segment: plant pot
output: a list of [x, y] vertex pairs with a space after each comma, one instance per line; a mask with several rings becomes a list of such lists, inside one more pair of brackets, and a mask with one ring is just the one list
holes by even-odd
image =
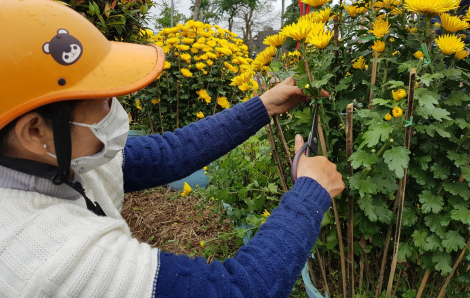
[[[329, 297], [328, 293], [325, 293], [325, 296], [322, 296], [320, 292], [316, 289], [311, 281], [308, 270], [307, 263], [306, 263], [302, 271], [302, 278], [309, 298], [329, 298]], [[314, 258], [314, 256], [312, 253], [311, 257]]]
[[197, 171], [186, 177], [182, 179], [168, 184], [172, 189], [179, 190], [179, 191], [183, 190], [184, 186], [184, 182], [188, 183], [188, 184], [191, 188], [195, 188], [197, 186], [204, 188], [208, 185], [209, 181], [206, 175], [204, 169], [201, 169]]
[[128, 137], [127, 137], [128, 139], [131, 138], [140, 136], [145, 135], [147, 135], [145, 131], [143, 130], [129, 130]]

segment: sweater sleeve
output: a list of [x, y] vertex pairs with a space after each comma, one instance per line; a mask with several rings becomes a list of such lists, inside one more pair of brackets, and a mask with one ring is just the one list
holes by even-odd
[[173, 133], [167, 132], [161, 135], [157, 134], [128, 139], [124, 151], [124, 163], [123, 167], [125, 192], [135, 191], [154, 187], [184, 178], [199, 169], [225, 154], [246, 140], [271, 121], [264, 105], [259, 97], [255, 97], [246, 102], [238, 104], [231, 108], [177, 130]]
[[330, 205], [331, 200], [327, 191], [312, 178], [302, 177], [297, 180], [293, 189], [285, 194], [279, 207], [275, 208], [267, 220], [260, 228], [258, 233], [251, 239], [247, 245], [242, 247], [233, 258], [226, 259], [223, 263], [215, 261], [208, 265], [205, 259], [198, 257], [191, 260], [188, 256], [160, 253], [160, 267], [157, 272], [154, 296], [158, 298], [171, 297], [288, 297], [296, 281], [319, 234], [322, 218], [324, 213]]

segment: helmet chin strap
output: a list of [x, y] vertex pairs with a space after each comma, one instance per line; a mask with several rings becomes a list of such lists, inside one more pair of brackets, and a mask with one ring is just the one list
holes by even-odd
[[0, 154], [0, 165], [24, 173], [46, 179], [50, 180], [53, 184], [58, 185], [65, 184], [75, 190], [83, 196], [86, 202], [87, 209], [100, 216], [107, 216], [97, 202], [93, 203], [86, 195], [83, 186], [78, 182], [70, 178], [71, 153], [72, 147], [71, 142], [70, 123], [71, 115], [69, 109], [58, 109], [53, 118], [53, 131], [58, 167], [48, 164], [30, 160], [8, 157]]

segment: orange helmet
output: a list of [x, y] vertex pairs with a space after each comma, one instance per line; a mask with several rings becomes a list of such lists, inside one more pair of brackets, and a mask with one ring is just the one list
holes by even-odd
[[15, 1], [0, 1], [0, 18], [2, 25], [0, 36], [1, 43], [0, 52], [0, 129], [19, 116], [40, 106], [59, 101], [77, 99], [87, 99], [117, 96], [131, 93], [148, 85], [162, 72], [165, 59], [164, 51], [156, 45], [142, 45], [108, 41], [96, 27], [78, 13], [67, 6], [51, 0], [25, 0]]

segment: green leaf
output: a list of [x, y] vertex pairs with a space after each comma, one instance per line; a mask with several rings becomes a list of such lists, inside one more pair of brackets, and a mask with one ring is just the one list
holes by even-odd
[[442, 210], [444, 203], [443, 198], [440, 196], [433, 195], [431, 191], [425, 190], [419, 196], [419, 200], [422, 204], [422, 211], [425, 213], [433, 212], [434, 213], [438, 213]]
[[452, 150], [447, 152], [447, 156], [450, 160], [454, 161], [455, 165], [455, 166], [459, 167], [468, 164], [470, 161], [470, 157], [465, 153], [457, 153], [456, 151]]
[[429, 87], [431, 82], [436, 79], [444, 78], [445, 77], [444, 74], [440, 73], [433, 73], [435, 74], [426, 73], [418, 78], [423, 84]]
[[390, 224], [393, 214], [386, 204], [386, 203], [381, 200], [377, 199], [372, 199], [369, 195], [364, 197], [360, 197], [358, 201], [359, 207], [363, 210], [365, 214], [369, 219], [370, 221], [374, 222], [379, 221], [383, 223]]
[[452, 183], [446, 182], [443, 185], [444, 189], [454, 195], [458, 195], [467, 200], [470, 198], [470, 190], [467, 184], [465, 184], [461, 182], [456, 182]]
[[450, 171], [448, 168], [444, 167], [437, 163], [434, 163], [430, 168], [434, 175], [434, 178], [443, 180], [447, 179], [450, 173]]
[[425, 106], [429, 108], [432, 108], [439, 103], [440, 96], [436, 91], [432, 91], [425, 88], [419, 88], [415, 90], [415, 99], [416, 99], [419, 106]]
[[298, 119], [296, 122], [296, 124], [301, 125], [305, 125], [305, 123], [311, 123], [313, 120], [313, 115], [311, 111], [310, 112], [310, 108], [306, 107], [303, 111], [298, 111], [294, 113], [294, 118]]
[[466, 243], [464, 238], [456, 231], [451, 230], [446, 233], [446, 236], [444, 240], [443, 238], [442, 244], [445, 248], [448, 253], [453, 252], [451, 251], [456, 251], [465, 247]]
[[337, 92], [349, 89], [350, 87], [350, 82], [352, 81], [353, 77], [353, 75], [352, 75], [350, 76], [349, 76], [340, 80], [338, 85], [337, 85], [335, 89]]
[[428, 237], [427, 237], [425, 246], [424, 247], [425, 251], [436, 251], [438, 250], [442, 252], [443, 250], [443, 248], [441, 242], [441, 238], [435, 234], [432, 234]]
[[383, 156], [385, 163], [387, 163], [390, 170], [395, 172], [398, 178], [403, 178], [404, 174], [404, 169], [408, 168], [409, 158], [410, 151], [406, 148], [399, 146], [401, 147], [394, 147], [384, 152]]
[[462, 167], [461, 170], [462, 170], [463, 178], [467, 181], [469, 186], [470, 186], [470, 166], [465, 166], [467, 167]]
[[469, 96], [463, 92], [459, 91], [452, 91], [452, 92], [447, 98], [447, 99], [442, 102], [444, 105], [453, 106], [462, 106], [462, 102], [466, 102], [470, 101], [470, 96]]
[[246, 218], [247, 223], [250, 225], [257, 226], [261, 225], [262, 221], [262, 219], [254, 216], [250, 216]]
[[433, 256], [432, 260], [436, 265], [435, 264], [435, 269], [441, 271], [444, 276], [453, 271], [452, 270], [451, 266], [452, 264], [452, 259], [450, 255], [444, 252], [440, 252]]
[[383, 106], [391, 108], [393, 108], [398, 104], [392, 100], [383, 99], [379, 98], [374, 98], [372, 101], [372, 105], [377, 106]]
[[416, 157], [415, 160], [416, 160], [423, 171], [426, 171], [429, 167], [428, 163], [431, 162], [432, 158], [430, 155], [426, 155], [424, 156]]
[[368, 131], [364, 133], [363, 137], [363, 141], [359, 148], [360, 149], [366, 145], [369, 147], [372, 147], [378, 144], [379, 141], [383, 141], [382, 142], [386, 141], [389, 137], [390, 133], [392, 133], [394, 129], [394, 127], [384, 123], [375, 126], [369, 127]]
[[392, 89], [401, 88], [405, 87], [405, 83], [401, 81], [391, 80], [390, 81], [386, 81], [388, 82], [382, 86], [387, 86], [388, 89]]
[[410, 227], [414, 225], [417, 222], [418, 218], [412, 207], [406, 207], [406, 205], [403, 209], [402, 221], [402, 225], [406, 227]]
[[355, 169], [359, 168], [360, 166], [369, 167], [376, 162], [377, 162], [378, 158], [376, 154], [372, 154], [367, 152], [363, 150], [358, 150], [351, 155], [350, 159], [352, 167]]
[[414, 241], [415, 246], [421, 249], [424, 249], [428, 235], [427, 231], [423, 229], [419, 229], [421, 230], [415, 230], [412, 235], [412, 237]]
[[455, 123], [459, 126], [460, 129], [466, 129], [470, 128], [470, 123], [467, 122], [463, 119], [455, 119]]
[[470, 210], [465, 207], [466, 206], [460, 205], [455, 205], [453, 211], [452, 209], [450, 213], [451, 215], [451, 219], [460, 221], [465, 224], [470, 224]]
[[446, 110], [441, 108], [435, 108], [429, 109], [428, 107], [424, 106], [417, 110], [417, 115], [424, 117], [425, 119], [429, 119], [430, 116], [439, 121], [441, 121], [444, 119], [449, 120], [453, 120], [449, 117], [450, 113]]
[[425, 224], [430, 228], [431, 232], [435, 232], [436, 234], [442, 238], [446, 237], [445, 236], [445, 228], [442, 226], [441, 221], [441, 217], [443, 216], [436, 214], [432, 213], [425, 216]]
[[267, 189], [268, 187], [268, 190], [272, 193], [277, 193], [278, 191], [278, 186], [274, 183], [269, 183]]
[[412, 252], [413, 253], [410, 246], [407, 242], [402, 242], [399, 247], [398, 254], [398, 261], [405, 261], [412, 256]]
[[362, 174], [363, 173], [359, 172], [355, 174], [348, 180], [352, 189], [354, 189], [358, 190], [362, 198], [366, 194], [376, 194], [377, 192], [375, 183], [370, 179], [364, 179]]

